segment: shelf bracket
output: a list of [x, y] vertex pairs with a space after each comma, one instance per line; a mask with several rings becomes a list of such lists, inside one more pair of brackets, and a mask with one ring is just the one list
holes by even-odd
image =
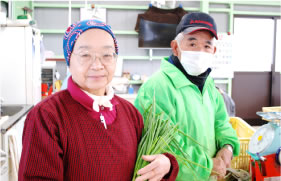
[[149, 60], [152, 61], [153, 53], [153, 49], [149, 49]]

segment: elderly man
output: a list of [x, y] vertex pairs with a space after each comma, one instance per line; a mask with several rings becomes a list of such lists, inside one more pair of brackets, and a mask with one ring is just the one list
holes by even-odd
[[[143, 109], [150, 105], [155, 97], [156, 109], [159, 113], [163, 111], [165, 118], [171, 119], [174, 124], [179, 123], [179, 128], [186, 134], [192, 137], [197, 143], [182, 135], [177, 136], [181, 145], [180, 145], [194, 163], [185, 164], [181, 163], [179, 174], [176, 180], [208, 180], [212, 174], [221, 178], [226, 174], [226, 168], [230, 166], [232, 157], [239, 155], [239, 141], [235, 132], [230, 125], [223, 98], [217, 90], [212, 79], [209, 75], [211, 71], [210, 64], [216, 50], [214, 43], [214, 38], [217, 38], [216, 24], [212, 17], [204, 13], [191, 13], [184, 16], [177, 27], [176, 32], [177, 36], [171, 43], [173, 55], [162, 60], [160, 71], [154, 74], [140, 89], [135, 104], [135, 105], [143, 115]], [[173, 151], [180, 155], [179, 151], [175, 150]]]
[[[59, 92], [45, 99], [34, 107], [29, 113], [26, 119], [23, 137], [23, 148], [19, 170], [19, 180], [53, 180], [80, 181], [84, 180], [99, 181], [110, 181], [115, 180], [130, 181], [133, 176], [137, 153], [137, 148], [142, 135], [143, 125], [143, 121], [142, 117], [135, 107], [127, 101], [115, 95], [113, 89], [110, 85], [115, 69], [118, 51], [116, 39], [110, 27], [102, 22], [95, 20], [86, 20], [74, 24], [69, 27], [65, 33], [63, 44], [64, 53], [67, 64], [70, 68], [71, 76], [69, 77], [67, 89]], [[175, 180], [178, 172], [178, 165], [175, 158], [171, 155], [167, 153], [161, 154], [143, 156], [143, 159], [151, 163], [138, 171], [138, 176], [136, 181], [153, 180], [159, 180], [165, 176], [165, 180]]]

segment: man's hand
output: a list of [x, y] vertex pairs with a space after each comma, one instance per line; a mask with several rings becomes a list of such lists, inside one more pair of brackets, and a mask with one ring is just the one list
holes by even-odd
[[223, 160], [226, 167], [227, 168], [229, 168], [231, 166], [231, 162], [233, 154], [231, 151], [226, 148], [222, 148], [216, 155], [216, 157], [219, 157]]
[[136, 178], [136, 181], [143, 181], [147, 180], [152, 181], [158, 181], [162, 179], [170, 170], [171, 164], [169, 158], [162, 154], [158, 154], [156, 155], [144, 155], [143, 154], [142, 159], [151, 163], [146, 166], [138, 171], [137, 174], [140, 175], [140, 176]]
[[219, 157], [214, 157], [216, 158], [212, 158], [213, 162], [213, 167], [211, 175], [216, 175], [218, 178], [219, 179], [225, 178], [224, 177], [226, 174], [226, 167], [223, 160]]

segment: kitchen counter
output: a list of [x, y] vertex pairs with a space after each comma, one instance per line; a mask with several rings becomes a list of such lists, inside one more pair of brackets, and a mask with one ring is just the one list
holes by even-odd
[[124, 99], [125, 99], [133, 104], [134, 104], [134, 102], [137, 96], [137, 94], [115, 94], [118, 96]]
[[[1, 106], [2, 111], [1, 116], [9, 116], [9, 117], [5, 122], [1, 124], [0, 129], [1, 129], [1, 133], [4, 134], [14, 125], [25, 115], [30, 111], [33, 106], [34, 105], [25, 104], [21, 104], [5, 105], [5, 104]], [[0, 119], [1, 121], [1, 117]]]

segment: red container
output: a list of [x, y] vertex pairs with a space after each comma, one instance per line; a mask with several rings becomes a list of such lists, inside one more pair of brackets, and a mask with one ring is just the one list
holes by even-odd
[[267, 159], [264, 161], [251, 159], [250, 161], [250, 165], [252, 176], [252, 181], [264, 181], [265, 178], [277, 177], [281, 177], [281, 167], [279, 163], [277, 163], [276, 156], [276, 154], [270, 154], [272, 155], [263, 156]]
[[42, 83], [41, 86], [41, 95], [43, 96], [47, 96], [48, 94], [48, 84], [44, 83]]

